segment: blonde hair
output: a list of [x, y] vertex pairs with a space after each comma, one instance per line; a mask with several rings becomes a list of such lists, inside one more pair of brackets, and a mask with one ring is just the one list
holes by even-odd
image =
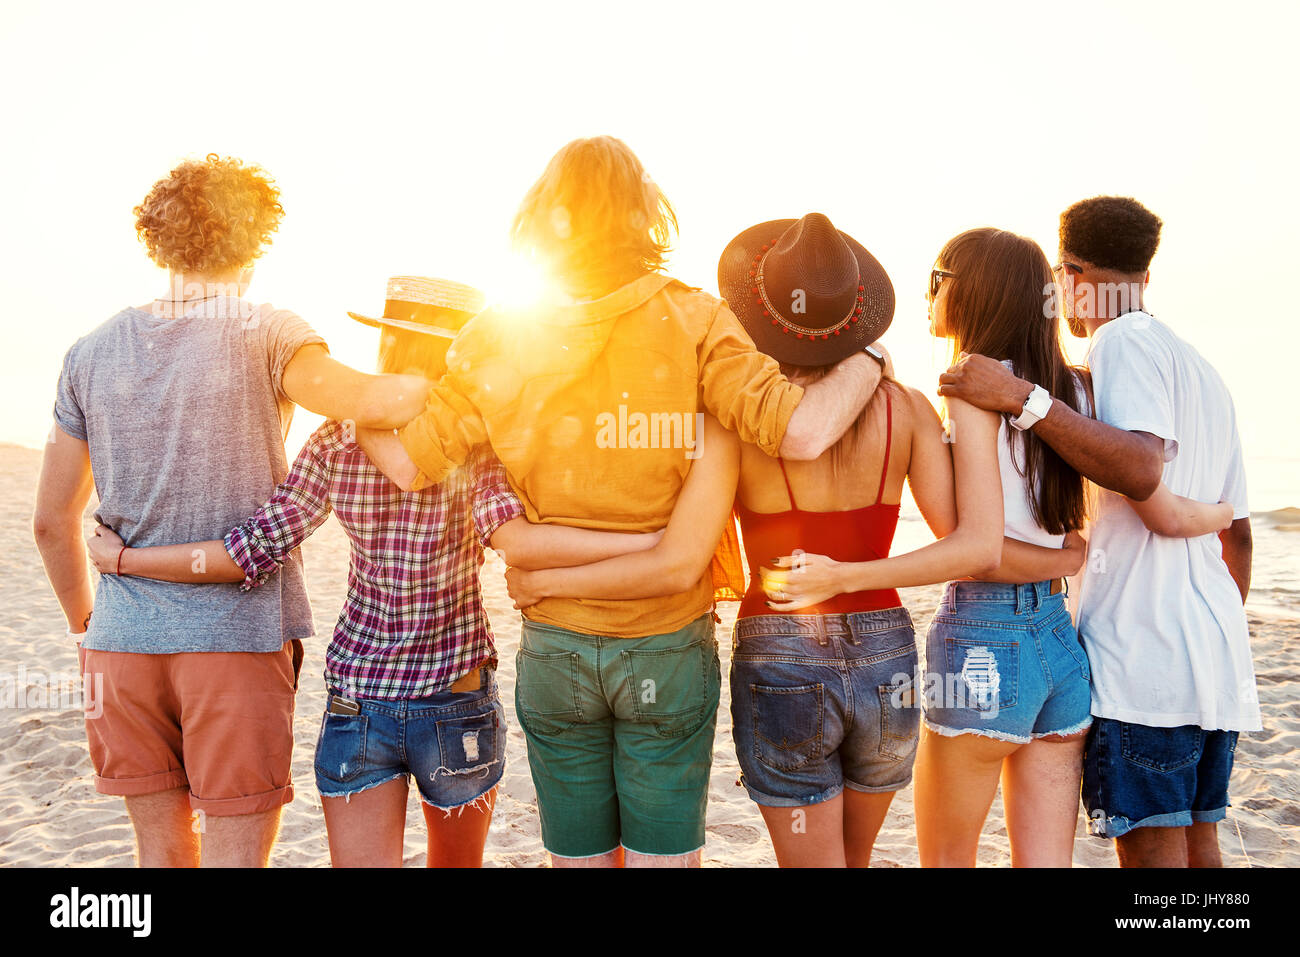
[[137, 236], [144, 241], [149, 257], [158, 265], [172, 270], [213, 274], [247, 266], [259, 256], [278, 226], [285, 212], [279, 201], [279, 191], [271, 177], [256, 165], [245, 166], [239, 159], [208, 154], [203, 161], [188, 160], [175, 167], [166, 178], [158, 181], [135, 210]]
[[[384, 326], [381, 330], [378, 359], [379, 372], [387, 374], [410, 374], [421, 375], [431, 379], [438, 379], [446, 370], [446, 352], [452, 340], [444, 337], [420, 333], [394, 327]], [[456, 314], [449, 310], [448, 314]]]
[[573, 140], [556, 153], [545, 170], [523, 198], [513, 224], [512, 235], [517, 247], [534, 249], [573, 288], [604, 293], [642, 273], [662, 270], [677, 223], [674, 209], [628, 146], [612, 136]]

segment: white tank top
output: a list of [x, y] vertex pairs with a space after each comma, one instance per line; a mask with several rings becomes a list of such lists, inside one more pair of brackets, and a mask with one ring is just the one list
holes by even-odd
[[[1024, 434], [1008, 425], [1007, 417], [1003, 416], [999, 425], [998, 452], [1004, 511], [1004, 533], [1007, 537], [1035, 545], [1052, 548], [1062, 548], [1065, 535], [1048, 533], [1035, 521], [1031, 505], [1031, 486], [1029, 476], [1020, 474], [1026, 464]], [[1090, 415], [1086, 392], [1075, 375], [1082, 414]], [[1011, 360], [1003, 360], [1004, 365], [1012, 369]]]

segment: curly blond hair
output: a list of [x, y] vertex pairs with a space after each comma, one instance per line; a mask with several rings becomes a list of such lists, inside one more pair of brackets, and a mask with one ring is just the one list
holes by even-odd
[[157, 265], [176, 271], [215, 274], [247, 266], [259, 256], [278, 227], [284, 211], [279, 201], [279, 190], [270, 176], [257, 165], [246, 165], [237, 158], [208, 154], [203, 161], [187, 159], [156, 183], [135, 211], [137, 236], [144, 241], [149, 256]]

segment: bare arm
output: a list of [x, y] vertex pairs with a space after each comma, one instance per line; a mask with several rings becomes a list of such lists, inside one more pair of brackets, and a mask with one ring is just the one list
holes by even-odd
[[993, 571], [981, 576], [983, 580], [1013, 584], [1023, 584], [1072, 576], [1082, 567], [1087, 551], [1087, 542], [1078, 531], [1068, 532], [1061, 549], [1034, 545], [1010, 538], [1004, 538], [1001, 564]]
[[403, 491], [411, 491], [419, 471], [394, 431], [390, 429], [357, 428], [356, 440], [372, 463]]
[[[956, 479], [955, 494], [956, 527], [935, 543], [907, 553], [870, 562], [840, 563], [823, 556], [801, 556], [798, 569], [790, 556], [777, 561], [777, 574], [766, 574], [764, 588], [771, 594], [783, 595], [785, 600], [768, 602], [775, 611], [784, 612], [812, 605], [839, 593], [930, 584], [956, 578], [981, 577], [999, 565], [1003, 538], [1003, 511], [997, 452], [998, 417], [957, 400], [950, 403], [952, 472]], [[934, 468], [943, 469], [946, 448], [935, 411], [923, 397], [911, 390], [914, 427], [909, 475]], [[948, 504], [931, 498], [944, 493], [945, 483], [925, 477], [912, 487], [920, 508], [942, 528]]]
[[1222, 556], [1240, 592], [1244, 604], [1249, 594], [1252, 571], [1253, 536], [1249, 517], [1234, 520], [1228, 528], [1219, 533], [1222, 549]]
[[362, 427], [391, 429], [404, 425], [423, 410], [431, 382], [419, 375], [378, 375], [363, 373], [333, 359], [323, 345], [314, 343], [299, 349], [285, 367], [282, 379], [282, 389], [291, 400], [306, 409], [337, 421], [352, 421]]
[[1151, 497], [1144, 501], [1129, 500], [1129, 504], [1142, 520], [1145, 526], [1155, 534], [1176, 538], [1192, 538], [1225, 530], [1231, 525], [1233, 508], [1231, 503], [1207, 504], [1172, 493], [1162, 482]]
[[139, 548], [124, 548], [122, 541], [110, 528], [100, 525], [87, 540], [87, 547], [92, 561], [101, 574], [119, 574], [125, 575], [179, 583], [205, 583], [242, 581], [246, 574], [230, 557], [221, 540]]
[[269, 577], [287, 558], [327, 518], [331, 510], [328, 472], [318, 432], [308, 439], [289, 472], [268, 501], [248, 519], [230, 531], [226, 539], [146, 547], [125, 547], [122, 539], [111, 529], [100, 525], [86, 541], [91, 558], [101, 574], [116, 574], [180, 583], [213, 583], [247, 581], [250, 588]]
[[94, 488], [87, 443], [55, 427], [46, 446], [38, 485], [33, 522], [34, 537], [48, 578], [65, 617], [69, 631], [75, 634], [85, 633], [93, 606], [93, 596], [82, 540], [82, 518]]
[[555, 524], [534, 524], [523, 518], [515, 518], [502, 525], [492, 536], [491, 545], [511, 567], [528, 570], [585, 565], [622, 555], [652, 548], [662, 540], [663, 531], [644, 533], [628, 533], [594, 530]]
[[521, 609], [546, 597], [630, 599], [674, 595], [690, 589], [706, 571], [731, 515], [739, 469], [739, 438], [723, 428], [713, 416], [706, 416], [701, 443], [702, 455], [692, 465], [661, 540], [650, 549], [586, 565], [530, 571], [512, 568], [506, 576], [511, 595]]
[[855, 353], [842, 361], [824, 378], [807, 386], [788, 423], [780, 448], [781, 455], [788, 460], [815, 460], [839, 440], [865, 407], [882, 379], [882, 370], [878, 362], [863, 353]]
[[[1127, 432], [1077, 412], [1058, 399], [1053, 399], [1051, 409], [1045, 417], [1033, 426], [1033, 430], [1074, 469], [1097, 484], [1138, 501], [1144, 501], [1154, 493], [1161, 480], [1164, 462], [1162, 438], [1145, 432]], [[1019, 415], [1034, 385], [1016, 376], [998, 361], [981, 355], [965, 355], [940, 377], [940, 395], [962, 399], [989, 411]]]

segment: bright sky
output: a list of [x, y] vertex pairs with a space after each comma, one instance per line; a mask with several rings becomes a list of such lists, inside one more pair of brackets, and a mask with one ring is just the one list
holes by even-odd
[[[946, 239], [970, 226], [995, 225], [1034, 237], [1055, 262], [1057, 214], [1076, 199], [1103, 193], [1134, 195], [1166, 221], [1147, 306], [1214, 361], [1233, 391], [1248, 455], [1255, 460], [1300, 456], [1300, 440], [1281, 384], [1294, 382], [1300, 336], [1289, 285], [1300, 257], [1294, 50], [1300, 7], [1293, 3], [1075, 3], [1046, 12], [1042, 3], [670, 3], [316, 4], [227, 1], [216, 7], [174, 3], [24, 5], [6, 10], [0, 41], [6, 145], [0, 161], [7, 352], [0, 439], [40, 447], [47, 430], [61, 355], [74, 340], [123, 307], [163, 293], [163, 278], [134, 237], [131, 209], [180, 158], [217, 152], [261, 163], [281, 185], [287, 217], [258, 271], [249, 296], [299, 311], [325, 335], [336, 355], [364, 369], [372, 366], [377, 332], [351, 322], [344, 311], [381, 310], [386, 276], [407, 272], [456, 278], [498, 292], [507, 260], [506, 233], [516, 205], [555, 149], [576, 136], [612, 133], [631, 145], [675, 205], [682, 228], [669, 271], [716, 294], [716, 259], [730, 237], [755, 222], [820, 210], [869, 248], [891, 273], [900, 304], [887, 341], [904, 381], [931, 389], [946, 353], [927, 333], [923, 291], [933, 258]], [[1260, 500], [1252, 489], [1253, 508], [1300, 502]]]

